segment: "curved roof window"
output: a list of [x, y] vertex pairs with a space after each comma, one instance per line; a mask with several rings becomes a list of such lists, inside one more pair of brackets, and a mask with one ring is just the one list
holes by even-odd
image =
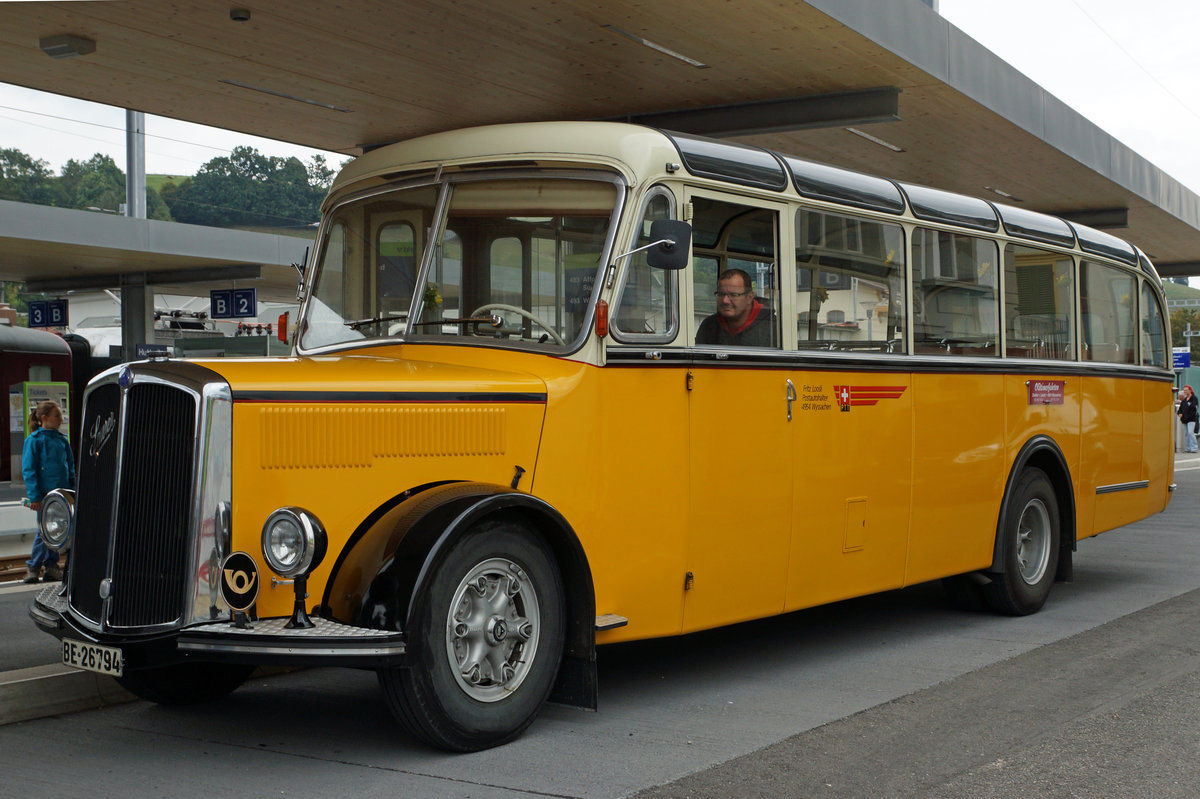
[[995, 211], [989, 203], [980, 199], [922, 186], [901, 183], [900, 186], [911, 204], [914, 216], [923, 220], [957, 225], [987, 231], [998, 231], [999, 221]]
[[747, 145], [710, 139], [682, 133], [664, 131], [679, 151], [684, 164], [691, 174], [747, 185], [782, 191], [787, 187], [787, 178], [783, 166], [771, 152]]
[[817, 199], [837, 202], [861, 208], [897, 214], [903, 213], [905, 207], [904, 198], [897, 186], [889, 180], [815, 162], [784, 156], [783, 160], [789, 169], [796, 189], [802, 196]]
[[1000, 204], [994, 204], [1008, 233], [1012, 235], [1047, 243], [1070, 247], [1074, 247], [1075, 237], [1071, 227], [1062, 219], [1021, 208]]
[[1106, 256], [1136, 266], [1138, 265], [1138, 257], [1135, 248], [1127, 242], [1114, 236], [1081, 224], [1069, 223], [1070, 227], [1074, 230], [1082, 250], [1091, 254]]

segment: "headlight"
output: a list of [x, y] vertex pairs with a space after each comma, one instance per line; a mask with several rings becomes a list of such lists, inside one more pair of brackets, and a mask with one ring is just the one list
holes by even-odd
[[73, 491], [65, 489], [56, 489], [44, 495], [37, 519], [39, 532], [42, 541], [47, 547], [56, 552], [61, 552], [69, 547], [72, 535], [75, 503]]
[[285, 507], [277, 510], [268, 517], [262, 531], [262, 548], [265, 559], [272, 570], [284, 578], [307, 574], [319, 565], [324, 556], [327, 544], [324, 528], [316, 517], [302, 508]]

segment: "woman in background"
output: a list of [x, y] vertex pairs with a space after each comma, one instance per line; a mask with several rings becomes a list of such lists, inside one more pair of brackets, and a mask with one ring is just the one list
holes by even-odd
[[[61, 410], [55, 401], [47, 400], [37, 405], [30, 418], [30, 425], [33, 431], [24, 442], [22, 468], [28, 504], [35, 511], [40, 510], [42, 498], [50, 491], [57, 488], [73, 488], [75, 480], [74, 458], [67, 437], [59, 430], [63, 421]], [[58, 561], [58, 553], [46, 547], [38, 533], [35, 537], [31, 557], [27, 562], [27, 574], [22, 582], [35, 584], [42, 575], [46, 581], [59, 581], [63, 577]]]
[[1198, 410], [1198, 400], [1191, 386], [1186, 384], [1180, 391], [1180, 400], [1177, 414], [1185, 429], [1185, 452], [1194, 453], [1198, 451], [1198, 444], [1196, 434], [1196, 427], [1200, 417]]

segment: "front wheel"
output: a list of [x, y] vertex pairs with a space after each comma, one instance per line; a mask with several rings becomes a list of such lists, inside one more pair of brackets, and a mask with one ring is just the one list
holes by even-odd
[[1015, 484], [1007, 502], [1004, 529], [999, 531], [1004, 569], [1002, 573], [989, 575], [993, 578], [984, 588], [984, 597], [993, 609], [1011, 615], [1026, 615], [1036, 612], [1044, 605], [1053, 584], [1058, 557], [1061, 535], [1060, 515], [1056, 495], [1048, 477], [1039, 469], [1031, 468], [1024, 471]]
[[454, 751], [475, 751], [511, 741], [531, 723], [553, 687], [564, 643], [564, 586], [550, 554], [542, 539], [525, 528], [506, 522], [484, 522], [464, 535], [450, 550], [436, 573], [416, 598], [407, 637], [408, 663], [405, 667], [380, 669], [379, 680], [392, 713], [410, 733], [434, 746]]

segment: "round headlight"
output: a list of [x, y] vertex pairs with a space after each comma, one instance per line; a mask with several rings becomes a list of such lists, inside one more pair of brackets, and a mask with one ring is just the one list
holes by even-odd
[[56, 489], [44, 496], [38, 515], [38, 528], [41, 539], [48, 548], [56, 552], [61, 552], [68, 548], [72, 536], [74, 508], [74, 493], [68, 490]]
[[325, 531], [314, 515], [300, 508], [286, 507], [277, 510], [269, 516], [263, 528], [262, 547], [264, 557], [272, 570], [284, 578], [308, 573], [319, 565], [325, 553], [326, 545]]

